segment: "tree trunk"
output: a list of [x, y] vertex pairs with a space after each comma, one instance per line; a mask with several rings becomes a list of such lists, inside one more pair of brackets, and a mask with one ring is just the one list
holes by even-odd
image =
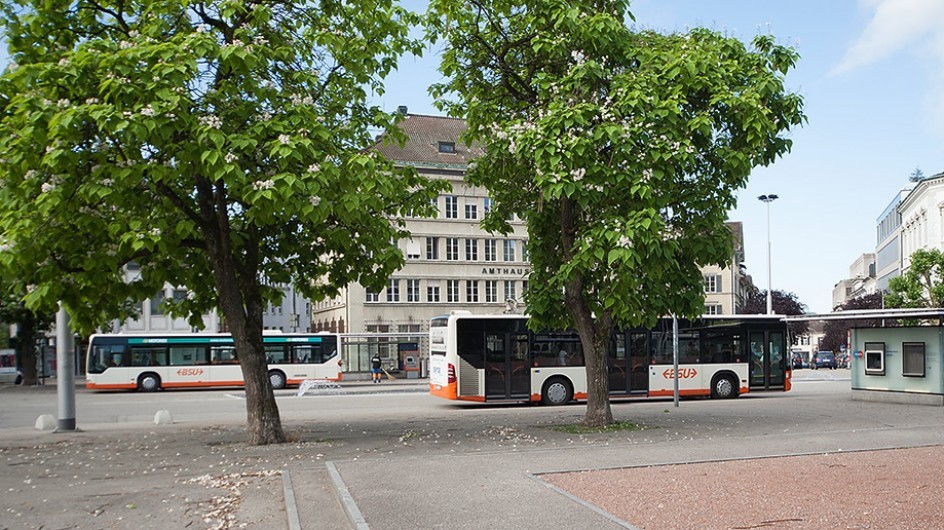
[[278, 408], [268, 374], [262, 335], [262, 312], [261, 287], [258, 276], [259, 240], [253, 233], [244, 242], [239, 257], [235, 256], [231, 242], [224, 191], [213, 194], [209, 181], [198, 181], [198, 189], [203, 232], [219, 298], [220, 309], [232, 335], [245, 384], [248, 439], [249, 445], [283, 444], [286, 440], [282, 427]]
[[24, 311], [24, 317], [17, 324], [17, 346], [19, 357], [20, 368], [22, 375], [22, 384], [28, 386], [37, 385], [38, 379], [36, 364], [36, 319], [34, 314], [28, 311]]
[[[584, 351], [589, 351], [590, 355], [585, 355], [588, 391], [587, 411], [583, 424], [589, 427], [604, 427], [614, 422], [609, 399], [609, 382], [607, 368], [607, 351], [609, 344], [610, 327], [603, 331], [598, 324], [592, 332], [591, 349]], [[581, 343], [587, 343], [581, 335]]]
[[221, 309], [230, 329], [233, 339], [245, 383], [248, 438], [249, 445], [262, 445], [278, 443], [284, 443], [286, 439], [282, 427], [278, 408], [268, 374], [262, 337], [261, 308], [258, 304], [246, 304], [250, 306], [259, 306], [258, 316], [248, 307], [244, 310], [241, 301], [244, 298], [234, 283], [228, 285], [224, 284], [219, 286]]

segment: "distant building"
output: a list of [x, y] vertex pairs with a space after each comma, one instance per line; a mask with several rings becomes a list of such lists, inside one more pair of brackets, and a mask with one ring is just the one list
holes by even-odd
[[944, 200], [944, 173], [940, 173], [917, 182], [908, 195], [904, 197], [898, 207], [901, 223], [901, 252], [900, 273], [904, 274], [910, 268], [910, 257], [916, 250], [933, 248], [944, 249]]
[[834, 309], [852, 299], [876, 292], [876, 254], [866, 253], [858, 257], [849, 268], [849, 278], [840, 281], [834, 287], [832, 299]]
[[[165, 299], [185, 299], [188, 295], [187, 289], [168, 285], [141, 303], [139, 318], [113, 321], [110, 329], [105, 331], [120, 333], [190, 333], [194, 332], [211, 333], [226, 332], [225, 323], [215, 311], [202, 316], [203, 328], [199, 329], [192, 327], [185, 318], [173, 318], [166, 314], [160, 304]], [[263, 325], [265, 330], [278, 330], [284, 332], [311, 332], [310, 301], [299, 294], [290, 286], [285, 286], [282, 302], [278, 305], [269, 304], [263, 314]], [[126, 267], [125, 280], [130, 282], [141, 273], [139, 267], [133, 262]]]

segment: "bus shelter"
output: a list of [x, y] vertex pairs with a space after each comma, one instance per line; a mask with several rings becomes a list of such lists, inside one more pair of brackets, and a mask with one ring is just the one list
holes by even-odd
[[406, 378], [427, 378], [429, 355], [429, 332], [395, 332], [393, 333], [353, 333], [341, 334], [341, 353], [343, 364], [344, 377], [352, 379], [369, 378], [371, 358], [376, 354], [381, 358], [383, 369], [390, 373]]
[[847, 351], [851, 352], [850, 363], [852, 400], [944, 406], [944, 314], [944, 308], [923, 308], [919, 309], [896, 309], [841, 311], [827, 314], [786, 317], [787, 321], [820, 320], [844, 320], [852, 323], [847, 339]]

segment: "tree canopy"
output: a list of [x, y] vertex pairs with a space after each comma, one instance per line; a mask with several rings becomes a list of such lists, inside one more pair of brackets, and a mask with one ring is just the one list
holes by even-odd
[[932, 248], [930, 249], [918, 249], [908, 257], [908, 268], [903, 275], [893, 278], [889, 281], [888, 292], [885, 298], [886, 307], [899, 308], [940, 307], [944, 304], [944, 253], [940, 249]]
[[496, 204], [484, 219], [486, 229], [509, 231], [507, 220], [512, 213], [526, 220], [532, 269], [526, 300], [534, 327], [575, 327], [587, 353], [589, 397], [586, 424], [611, 423], [605, 362], [605, 351], [613, 326], [651, 326], [663, 315], [697, 316], [704, 308], [703, 265], [728, 263], [733, 254], [731, 233], [724, 224], [737, 190], [745, 186], [752, 167], [770, 164], [792, 147], [786, 132], [804, 122], [801, 97], [784, 89], [784, 75], [793, 67], [798, 54], [764, 34], [748, 44], [706, 29], [670, 34], [628, 29], [624, 21], [630, 17], [627, 1], [487, 0], [472, 2], [433, 0], [430, 4], [430, 35], [445, 42], [440, 69], [446, 80], [432, 89], [443, 109], [468, 121], [467, 142], [481, 142], [486, 154], [467, 172], [470, 183], [487, 187]]
[[[849, 329], [854, 325], [858, 327], [874, 327], [893, 326], [897, 324], [897, 320], [886, 319], [864, 320], [827, 320], [824, 325], [824, 335], [819, 345], [820, 350], [838, 353], [846, 343]], [[836, 311], [845, 311], [869, 309], [883, 309], [883, 293], [877, 292], [853, 298], [833, 310]]]
[[[382, 81], [405, 51], [419, 52], [422, 45], [408, 34], [417, 17], [389, 0], [346, 2], [159, 1], [142, 2], [38, 0], [4, 4], [2, 24], [12, 60], [0, 80], [0, 266], [31, 287], [25, 299], [30, 308], [50, 308], [61, 299], [79, 329], [87, 333], [107, 319], [124, 316], [121, 302], [148, 298], [168, 283], [188, 288], [189, 296], [170, 309], [200, 325], [199, 314], [218, 307], [233, 335], [246, 382], [250, 443], [269, 443], [284, 439], [262, 352], [262, 312], [266, 302], [282, 296], [278, 285], [290, 283], [314, 301], [333, 295], [353, 280], [379, 289], [404, 260], [391, 242], [406, 236], [402, 216], [430, 213], [430, 201], [442, 188], [368, 150], [378, 132], [397, 142], [396, 117], [366, 103], [370, 92], [383, 92]], [[125, 282], [124, 266], [134, 260], [142, 274]]]
[[[807, 311], [807, 306], [799, 301], [795, 293], [778, 290], [771, 290], [771, 304], [774, 313], [780, 315], [804, 315]], [[766, 302], [767, 290], [753, 292], [745, 301], [743, 305], [738, 309], [738, 314], [765, 314], [767, 310]], [[795, 322], [791, 324], [791, 328], [795, 335], [801, 335], [807, 332], [810, 326], [805, 322]]]

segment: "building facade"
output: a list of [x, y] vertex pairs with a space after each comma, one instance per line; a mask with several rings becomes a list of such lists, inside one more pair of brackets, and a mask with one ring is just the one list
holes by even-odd
[[405, 116], [400, 126], [409, 139], [403, 146], [378, 143], [376, 149], [388, 158], [402, 165], [409, 165], [428, 178], [448, 180], [453, 191], [436, 198], [436, 217], [407, 219], [406, 227], [413, 237], [397, 242], [406, 259], [405, 267], [391, 276], [386, 287], [379, 292], [372, 292], [358, 284], [348, 285], [336, 298], [316, 303], [313, 309], [313, 329], [352, 333], [413, 333], [426, 331], [431, 318], [457, 309], [481, 313], [498, 313], [521, 305], [529, 272], [526, 231], [521, 220], [511, 219], [512, 233], [505, 235], [490, 234], [480, 227], [480, 221], [492, 204], [485, 189], [467, 185], [463, 180], [468, 163], [482, 152], [459, 143], [459, 137], [465, 128], [465, 121], [451, 118], [407, 114], [401, 109]]
[[931, 177], [926, 178], [917, 183], [911, 191], [902, 200], [898, 208], [901, 224], [900, 228], [901, 252], [900, 273], [904, 274], [910, 268], [910, 257], [918, 249], [944, 249], [944, 173], [940, 173]]

